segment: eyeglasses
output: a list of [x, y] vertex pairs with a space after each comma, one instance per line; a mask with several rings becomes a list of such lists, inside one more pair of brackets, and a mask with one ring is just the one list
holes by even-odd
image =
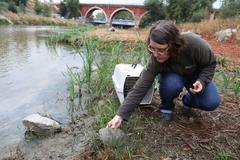
[[169, 47], [170, 46], [168, 46], [164, 48], [154, 48], [149, 45], [148, 46], [148, 51], [152, 53], [162, 53], [163, 54], [167, 52]]

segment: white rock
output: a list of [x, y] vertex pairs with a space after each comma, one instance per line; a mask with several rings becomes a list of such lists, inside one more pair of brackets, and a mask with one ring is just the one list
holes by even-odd
[[232, 29], [232, 32], [235, 33], [237, 32], [237, 29]]
[[233, 33], [237, 31], [234, 29], [228, 28], [230, 29], [223, 30], [215, 33], [215, 35], [218, 41], [220, 41], [220, 42], [228, 40], [233, 34]]
[[60, 124], [56, 121], [52, 119], [42, 116], [39, 114], [33, 114], [24, 118], [22, 122], [23, 122], [24, 126], [30, 131], [32, 131], [36, 133], [43, 134], [52, 134], [60, 131], [61, 129], [61, 128]]

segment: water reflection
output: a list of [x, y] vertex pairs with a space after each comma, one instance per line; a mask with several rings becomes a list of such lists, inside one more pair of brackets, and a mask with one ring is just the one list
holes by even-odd
[[[67, 69], [66, 66], [73, 67], [78, 66], [80, 69], [82, 65], [81, 57], [77, 54], [70, 54], [70, 52], [63, 47], [57, 46], [55, 51], [47, 47], [44, 38], [38, 38], [38, 35], [47, 34], [45, 33], [54, 30], [50, 27], [34, 27], [36, 26], [29, 27], [1, 26], [0, 29], [0, 103], [0, 149], [12, 143], [15, 143], [24, 137], [24, 128], [21, 121], [24, 117], [30, 114], [39, 112], [45, 114], [49, 114], [59, 121], [66, 124], [69, 122], [68, 107], [69, 104], [65, 101], [68, 95], [67, 88], [67, 81], [63, 74]], [[57, 30], [62, 30], [61, 28], [57, 28]]]

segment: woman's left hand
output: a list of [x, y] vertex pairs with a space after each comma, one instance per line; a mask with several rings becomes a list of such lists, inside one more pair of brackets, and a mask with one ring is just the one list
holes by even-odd
[[193, 85], [193, 88], [190, 88], [190, 91], [194, 94], [198, 93], [202, 91], [203, 87], [200, 81], [197, 80]]

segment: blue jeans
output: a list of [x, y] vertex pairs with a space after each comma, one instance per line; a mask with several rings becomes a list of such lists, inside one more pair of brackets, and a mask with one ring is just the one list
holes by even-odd
[[219, 105], [220, 103], [220, 99], [221, 99], [216, 87], [215, 83], [213, 81], [206, 85], [204, 91], [203, 89], [200, 93], [194, 94], [189, 91], [189, 88], [191, 88], [193, 83], [197, 80], [197, 76], [184, 76], [174, 73], [165, 73], [163, 74], [159, 74], [158, 76], [160, 85], [159, 89], [161, 101], [160, 107], [160, 111], [163, 113], [171, 113], [174, 111], [174, 107], [175, 105], [173, 101], [176, 97], [178, 97], [184, 86], [188, 90], [188, 94], [184, 95], [182, 100], [184, 105], [191, 108], [198, 108], [202, 110], [208, 111], [212, 111], [216, 109]]

